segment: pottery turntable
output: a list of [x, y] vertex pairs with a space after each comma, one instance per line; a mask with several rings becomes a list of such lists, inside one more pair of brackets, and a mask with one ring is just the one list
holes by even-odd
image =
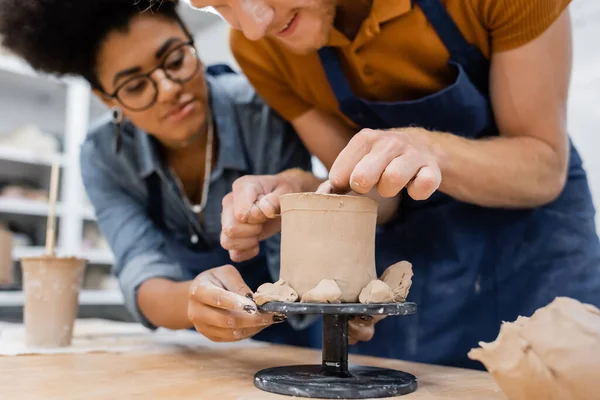
[[321, 365], [297, 365], [278, 367], [261, 370], [254, 377], [255, 386], [267, 392], [299, 397], [335, 399], [357, 399], [399, 396], [414, 392], [418, 386], [416, 376], [397, 370], [363, 366], [348, 366], [348, 321], [351, 316], [370, 315], [387, 315], [404, 316], [414, 314], [417, 308], [415, 303], [369, 304], [321, 304], [270, 302], [261, 307], [261, 311], [288, 314], [323, 314], [323, 344]]
[[364, 366], [348, 365], [348, 322], [353, 316], [376, 315], [406, 316], [416, 313], [417, 304], [405, 301], [411, 284], [412, 265], [405, 260], [390, 266], [378, 279], [375, 263], [375, 236], [378, 202], [367, 197], [328, 194], [300, 193], [281, 196], [281, 261], [280, 280], [275, 283], [267, 283], [256, 291], [255, 300], [261, 311], [285, 314], [323, 315], [322, 363], [318, 365], [293, 365], [260, 370], [254, 377], [255, 386], [264, 391], [291, 396], [312, 398], [349, 399], [378, 398], [408, 394], [417, 390], [417, 379], [412, 375], [401, 371]]

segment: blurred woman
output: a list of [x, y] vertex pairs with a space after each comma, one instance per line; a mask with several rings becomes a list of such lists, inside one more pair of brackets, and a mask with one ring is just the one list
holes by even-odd
[[[260, 245], [260, 257], [252, 262], [234, 265], [220, 244], [221, 229], [228, 230], [230, 221], [221, 221], [221, 203], [236, 179], [247, 174], [278, 174], [295, 186], [306, 177], [306, 185], [314, 185], [310, 172], [310, 157], [291, 127], [262, 102], [245, 79], [225, 66], [213, 66], [204, 70], [194, 47], [194, 41], [178, 15], [174, 1], [158, 5], [151, 1], [109, 0], [68, 1], [62, 0], [3, 0], [0, 15], [0, 30], [6, 47], [24, 58], [36, 69], [58, 75], [82, 76], [91, 84], [94, 94], [112, 110], [112, 120], [102, 122], [92, 129], [81, 148], [81, 168], [84, 185], [96, 212], [98, 223], [116, 258], [115, 272], [118, 277], [127, 308], [134, 318], [149, 328], [187, 329], [193, 327], [213, 341], [233, 341], [251, 337], [274, 342], [306, 346], [319, 345], [319, 336], [308, 329], [297, 331], [285, 322], [286, 316], [260, 313], [250, 296], [259, 284], [278, 279], [279, 243], [276, 237]], [[258, 242], [256, 230], [238, 233]], [[311, 190], [315, 187], [298, 187], [294, 190]], [[296, 329], [304, 328], [298, 319]]]

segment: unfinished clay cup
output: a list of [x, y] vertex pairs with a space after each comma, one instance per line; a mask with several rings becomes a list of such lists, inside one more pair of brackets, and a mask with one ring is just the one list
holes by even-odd
[[282, 223], [281, 244], [281, 279], [285, 280], [301, 297], [308, 291], [315, 287], [324, 279], [334, 280], [342, 291], [341, 302], [357, 302], [361, 290], [372, 280], [377, 278], [375, 264], [375, 236], [378, 202], [367, 197], [310, 193], [285, 194], [280, 198]]
[[0, 228], [0, 286], [7, 285], [11, 285], [14, 283], [13, 274], [13, 260], [12, 256], [13, 244], [13, 237], [11, 232]]
[[79, 294], [86, 264], [86, 260], [77, 258], [64, 258], [44, 256], [32, 258], [25, 258], [21, 260], [25, 298], [24, 317], [26, 340], [27, 347], [44, 348], [66, 347], [71, 345], [74, 323], [77, 315]]

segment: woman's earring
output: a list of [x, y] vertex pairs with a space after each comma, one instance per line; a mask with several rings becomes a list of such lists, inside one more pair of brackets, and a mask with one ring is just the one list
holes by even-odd
[[115, 150], [118, 154], [120, 152], [121, 144], [121, 125], [123, 118], [123, 114], [121, 109], [117, 107], [113, 107], [111, 111], [112, 112], [113, 134], [115, 142]]

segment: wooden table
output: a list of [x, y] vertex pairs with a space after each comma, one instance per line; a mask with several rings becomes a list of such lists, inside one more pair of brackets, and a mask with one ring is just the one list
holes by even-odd
[[[174, 400], [178, 399], [211, 400], [249, 400], [292, 399], [288, 397], [263, 392], [253, 386], [253, 374], [261, 369], [281, 365], [320, 363], [320, 352], [289, 347], [267, 345], [260, 347], [253, 346], [215, 347], [205, 344], [197, 347], [182, 346], [177, 350], [157, 352], [136, 349], [131, 352], [109, 353], [10, 356], [0, 357], [0, 400], [70, 400], [123, 399]], [[497, 400], [506, 400], [487, 373], [374, 358], [351, 356], [351, 363], [392, 368], [406, 371], [417, 376], [419, 386], [416, 392], [399, 398], [409, 400]]]

